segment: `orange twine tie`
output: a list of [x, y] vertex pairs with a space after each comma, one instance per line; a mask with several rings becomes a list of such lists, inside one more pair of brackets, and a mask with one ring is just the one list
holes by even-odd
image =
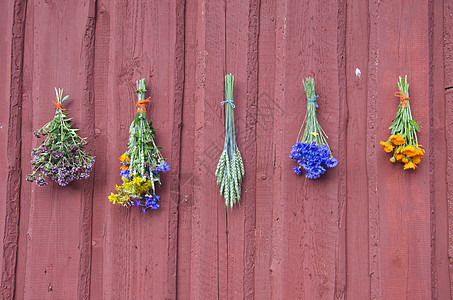
[[54, 103], [56, 107], [56, 109], [61, 109], [59, 110], [63, 111], [67, 110], [62, 108], [62, 104], [58, 102], [58, 98], [56, 96], [56, 100], [57, 102], [52, 101], [53, 105]]
[[146, 113], [146, 103], [149, 102], [150, 102], [150, 97], [144, 100], [138, 100], [136, 105], [137, 109], [137, 112], [144, 113]]
[[406, 100], [410, 100], [409, 96], [408, 98], [407, 96], [400, 88], [398, 93], [397, 91], [394, 95], [398, 97], [400, 97], [400, 99], [401, 103], [399, 107], [406, 107], [408, 106], [408, 102], [407, 104]]

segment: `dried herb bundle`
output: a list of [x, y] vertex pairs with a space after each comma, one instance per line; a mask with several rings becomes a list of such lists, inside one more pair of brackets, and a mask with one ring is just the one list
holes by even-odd
[[220, 194], [224, 196], [226, 207], [230, 206], [232, 208], [235, 203], [239, 202], [241, 194], [241, 186], [242, 178], [244, 175], [244, 168], [242, 158], [236, 142], [234, 122], [234, 110], [235, 106], [233, 100], [233, 90], [234, 76], [231, 74], [225, 76], [226, 100], [221, 103], [226, 105], [225, 139], [224, 149], [219, 160], [215, 174], [217, 181], [217, 185], [220, 185]]
[[157, 147], [154, 141], [156, 133], [152, 126], [152, 121], [146, 121], [146, 103], [150, 102], [149, 98], [144, 100], [146, 89], [145, 79], [141, 79], [137, 84], [137, 88], [138, 100], [136, 104], [137, 112], [133, 121], [130, 126], [130, 134], [128, 146], [129, 149], [119, 158], [121, 162], [120, 172], [123, 182], [121, 186], [116, 186], [117, 194], [112, 193], [108, 198], [112, 203], [127, 206], [140, 207], [142, 212], [159, 208], [158, 202], [160, 197], [156, 193], [156, 185], [160, 183], [160, 176], [159, 172], [165, 172], [171, 170], [159, 150], [162, 147]]
[[415, 169], [423, 157], [425, 152], [418, 143], [417, 135], [420, 131], [419, 125], [415, 121], [412, 116], [409, 100], [410, 100], [408, 90], [407, 75], [404, 80], [399, 76], [398, 85], [399, 91], [394, 94], [401, 99], [398, 108], [396, 116], [389, 128], [391, 131], [391, 135], [386, 142], [382, 141], [380, 143], [386, 152], [393, 152], [393, 156], [389, 159], [393, 163], [397, 161], [404, 163], [404, 169]]
[[71, 129], [72, 118], [67, 118], [68, 114], [61, 105], [68, 100], [69, 95], [62, 97], [64, 90], [55, 88], [56, 96], [56, 102], [52, 101], [56, 106], [55, 114], [53, 120], [46, 124], [40, 129], [32, 133], [37, 139], [44, 135], [46, 138], [39, 147], [32, 149], [31, 154], [32, 158], [31, 163], [33, 171], [26, 176], [26, 180], [31, 182], [35, 181], [36, 185], [43, 186], [47, 185], [44, 175], [62, 186], [66, 186], [70, 181], [89, 177], [95, 160], [95, 157], [85, 152], [86, 138], [81, 138], [77, 133], [78, 129]]
[[[318, 105], [316, 101], [318, 97], [315, 93], [314, 78], [306, 78], [304, 85], [307, 98], [307, 111], [298, 136], [297, 142], [293, 147], [290, 157], [298, 163], [299, 167], [294, 167], [293, 171], [298, 175], [302, 175], [302, 169], [306, 170], [305, 178], [316, 179], [326, 172], [326, 168], [333, 168], [339, 163], [333, 156], [327, 142], [327, 136], [317, 120], [316, 111]], [[301, 135], [302, 129], [304, 129], [302, 136]]]

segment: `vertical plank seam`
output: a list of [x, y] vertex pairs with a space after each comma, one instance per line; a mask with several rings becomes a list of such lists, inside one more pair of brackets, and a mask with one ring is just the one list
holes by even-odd
[[[228, 215], [228, 207], [226, 207], [225, 212], [225, 217], [226, 245], [226, 299], [228, 299], [229, 285], [229, 233], [228, 226], [229, 222]], [[227, 73], [227, 44], [228, 46], [227, 39], [227, 0], [224, 0], [224, 27], [225, 25], [224, 32], [224, 69]], [[220, 300], [220, 282], [219, 283], [218, 288], [219, 292], [218, 296]], [[220, 279], [220, 269], [218, 266], [218, 275], [219, 281]], [[218, 244], [218, 252], [220, 249], [220, 244]], [[226, 95], [226, 90], [224, 90], [223, 94]], [[224, 112], [225, 121], [226, 123], [226, 117]], [[219, 219], [217, 218], [217, 224]], [[218, 231], [218, 236], [220, 236], [219, 233]], [[226, 105], [225, 108], [226, 111]], [[218, 259], [219, 261], [219, 256]]]
[[173, 100], [174, 104], [173, 118], [171, 160], [172, 169], [170, 187], [169, 217], [168, 224], [168, 243], [167, 286], [167, 299], [176, 299], [177, 295], [178, 249], [178, 241], [179, 215], [180, 191], [180, 183], [181, 141], [181, 134], [183, 118], [184, 87], [185, 75], [185, 22], [186, 4], [185, 0], [177, 0], [175, 8], [175, 41], [174, 92], [174, 96]]
[[338, 0], [338, 13], [337, 20], [338, 24], [337, 45], [337, 54], [339, 97], [339, 108], [340, 106], [339, 117], [340, 117], [338, 143], [339, 147], [338, 152], [339, 156], [343, 158], [344, 163], [339, 165], [339, 170], [340, 178], [338, 185], [338, 226], [339, 232], [338, 237], [339, 241], [336, 243], [335, 284], [334, 293], [336, 299], [345, 299], [347, 295], [346, 284], [347, 278], [346, 274], [347, 270], [347, 240], [346, 222], [347, 214], [347, 179], [348, 173], [346, 160], [347, 156], [347, 143], [341, 141], [347, 141], [348, 117], [349, 113], [347, 95], [346, 52], [347, 8], [346, 0]]
[[[92, 247], [93, 202], [94, 192], [94, 180], [95, 176], [94, 171], [84, 186], [81, 200], [80, 223], [80, 231], [79, 244], [80, 254], [78, 276], [78, 285], [77, 289], [78, 299], [90, 299], [91, 279]], [[91, 139], [94, 143], [95, 112], [94, 97], [94, 71], [96, 12], [97, 0], [90, 0], [88, 10], [88, 16], [82, 43], [82, 57], [85, 65], [84, 69], [86, 78], [83, 99], [84, 105], [89, 111], [87, 114], [88, 121], [92, 123], [88, 127], [90, 130]]]
[[255, 233], [256, 227], [256, 180], [257, 176], [256, 171], [257, 159], [257, 141], [256, 137], [257, 109], [259, 93], [258, 81], [259, 71], [259, 48], [258, 50], [259, 40], [260, 10], [261, 0], [251, 0], [249, 4], [248, 25], [247, 64], [247, 92], [246, 115], [246, 139], [245, 158], [252, 158], [253, 164], [249, 164], [248, 169], [248, 175], [243, 184], [249, 183], [246, 186], [246, 192], [244, 202], [244, 244], [243, 255], [244, 259], [243, 264], [243, 292], [244, 298], [253, 299], [255, 295], [255, 245], [256, 237]]
[[[446, 179], [447, 187], [447, 199], [448, 215], [447, 219], [448, 233], [448, 244], [449, 246], [447, 250], [449, 261], [449, 270], [450, 294], [453, 295], [453, 265], [452, 261], [453, 255], [453, 196], [452, 173], [451, 169], [452, 163], [452, 157], [447, 154], [447, 169]], [[450, 26], [452, 22], [452, 15], [451, 2], [447, 1], [443, 1], [443, 32], [444, 42], [443, 46], [444, 50], [443, 61], [445, 83], [450, 83], [448, 76], [451, 71], [451, 66], [448, 66], [449, 70], [445, 70], [449, 60], [451, 60], [449, 57], [449, 53], [451, 53], [452, 33]], [[451, 110], [452, 104], [451, 97], [446, 96], [451, 92], [446, 87], [445, 98], [445, 110], [446, 114], [445, 123], [446, 132], [447, 152], [448, 153], [453, 150], [452, 147], [452, 133], [451, 129], [452, 117]]]
[[2, 268], [1, 291], [3, 299], [13, 299], [15, 295], [15, 286], [19, 232], [20, 210], [21, 172], [21, 154], [22, 90], [23, 75], [24, 43], [26, 16], [27, 4], [27, 0], [15, 0], [14, 5], [12, 26], [11, 49], [11, 68], [10, 97], [8, 131], [7, 152], [7, 163], [8, 171], [6, 197], [5, 212], [5, 219], [2, 255], [3, 268]]
[[429, 133], [428, 139], [429, 141], [429, 187], [430, 198], [429, 196], [430, 204], [430, 212], [431, 256], [431, 295], [432, 299], [438, 299], [437, 273], [436, 262], [436, 223], [434, 211], [435, 209], [434, 180], [435, 173], [434, 168], [435, 168], [434, 151], [434, 110], [433, 101], [434, 97], [433, 74], [434, 73], [433, 66], [433, 33], [434, 25], [433, 21], [434, 11], [433, 5], [430, 0], [428, 3], [428, 45], [429, 59], [428, 89]]
[[367, 155], [370, 159], [366, 161], [366, 170], [368, 179], [369, 211], [369, 232], [370, 286], [370, 295], [371, 299], [380, 299], [380, 292], [379, 249], [379, 241], [380, 237], [379, 226], [379, 199], [377, 193], [377, 168], [372, 162], [377, 162], [376, 151], [377, 101], [377, 67], [379, 59], [379, 54], [377, 25], [379, 21], [379, 12], [380, 0], [375, 0], [372, 8], [368, 1], [369, 17], [368, 24], [369, 38], [368, 75], [368, 97], [369, 101], [367, 107], [367, 118], [368, 122], [367, 135]]

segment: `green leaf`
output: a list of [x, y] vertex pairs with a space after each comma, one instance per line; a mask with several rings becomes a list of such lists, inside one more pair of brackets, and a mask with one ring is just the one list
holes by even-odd
[[63, 103], [68, 100], [69, 96], [70, 95], [66, 95], [61, 101], [60, 103], [62, 104]]
[[418, 133], [420, 133], [420, 129], [419, 125], [415, 122], [416, 121], [412, 119], [411, 118], [410, 123], [415, 129]]

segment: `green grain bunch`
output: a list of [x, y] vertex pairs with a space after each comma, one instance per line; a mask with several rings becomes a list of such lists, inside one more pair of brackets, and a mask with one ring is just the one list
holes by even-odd
[[230, 74], [225, 76], [226, 101], [221, 102], [226, 105], [225, 141], [223, 152], [220, 157], [215, 174], [217, 179], [217, 183], [220, 187], [220, 194], [224, 196], [226, 207], [230, 206], [232, 208], [234, 204], [240, 200], [242, 178], [244, 175], [244, 168], [242, 158], [236, 142], [234, 123], [234, 115], [233, 90], [234, 76]]

